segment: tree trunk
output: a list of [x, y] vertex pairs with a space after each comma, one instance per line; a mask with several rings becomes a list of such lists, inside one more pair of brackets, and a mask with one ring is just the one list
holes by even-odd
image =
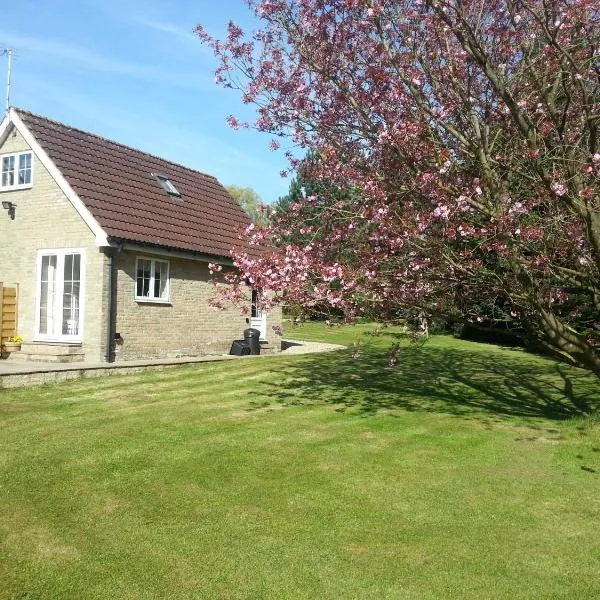
[[585, 338], [561, 322], [556, 315], [546, 308], [538, 304], [537, 306], [539, 318], [540, 329], [540, 333], [544, 342], [553, 350], [562, 356], [567, 358], [576, 364], [592, 372], [600, 378], [600, 354], [587, 342]]

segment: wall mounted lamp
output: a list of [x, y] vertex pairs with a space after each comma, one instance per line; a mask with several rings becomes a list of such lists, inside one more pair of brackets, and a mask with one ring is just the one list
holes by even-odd
[[2, 201], [2, 208], [6, 210], [7, 210], [9, 216], [13, 221], [15, 218], [15, 212], [16, 206], [13, 202], [7, 201]]

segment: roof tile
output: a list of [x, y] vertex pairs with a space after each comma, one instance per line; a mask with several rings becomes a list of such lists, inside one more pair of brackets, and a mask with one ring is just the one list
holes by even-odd
[[[239, 231], [250, 224], [249, 218], [216, 178], [146, 153], [19, 109], [17, 113], [41, 146], [49, 156], [108, 236], [131, 242], [143, 243], [218, 256], [229, 256], [231, 248], [240, 246]], [[181, 198], [168, 195], [153, 176], [153, 172], [167, 176], [181, 194]]]

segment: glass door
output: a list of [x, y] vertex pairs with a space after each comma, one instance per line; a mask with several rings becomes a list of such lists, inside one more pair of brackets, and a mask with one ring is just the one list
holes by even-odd
[[52, 251], [40, 251], [38, 258], [38, 269], [39, 277], [36, 322], [37, 338], [46, 340], [63, 341], [80, 341], [81, 334], [82, 264], [82, 251], [54, 250]]
[[253, 289], [252, 294], [251, 312], [250, 327], [260, 330], [260, 340], [266, 340], [266, 312], [261, 307], [261, 294], [259, 290]]

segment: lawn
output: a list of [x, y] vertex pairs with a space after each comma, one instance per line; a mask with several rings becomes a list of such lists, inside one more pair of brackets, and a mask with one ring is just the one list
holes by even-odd
[[600, 598], [600, 419], [588, 415], [600, 402], [599, 381], [580, 370], [523, 352], [439, 337], [418, 348], [403, 349], [398, 367], [387, 368], [386, 354], [399, 333], [391, 328], [373, 337], [371, 325], [331, 329], [312, 324], [290, 331], [288, 337], [359, 345], [348, 350], [303, 356], [281, 356], [203, 364], [151, 373], [0, 391], [0, 599], [155, 599], [487, 598]]

